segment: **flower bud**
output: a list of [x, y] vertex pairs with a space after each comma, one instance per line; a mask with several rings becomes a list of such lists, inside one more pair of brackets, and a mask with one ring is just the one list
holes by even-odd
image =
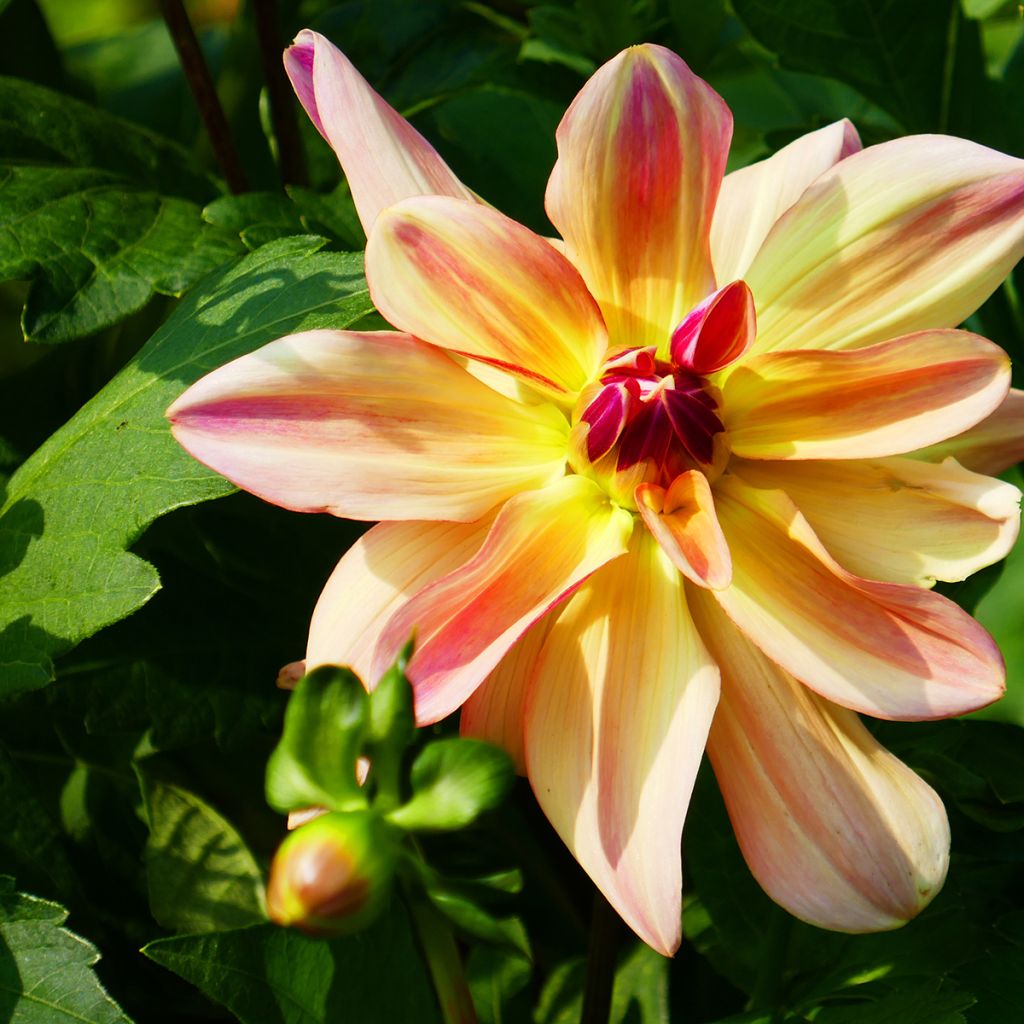
[[398, 855], [398, 836], [394, 829], [371, 810], [325, 813], [296, 829], [282, 843], [272, 861], [267, 896], [268, 915], [276, 924], [295, 927], [311, 935], [336, 935], [351, 934], [367, 926], [380, 913], [388, 898]]

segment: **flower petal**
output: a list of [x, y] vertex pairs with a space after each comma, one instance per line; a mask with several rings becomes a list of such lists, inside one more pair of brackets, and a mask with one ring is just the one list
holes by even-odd
[[362, 226], [368, 234], [380, 210], [411, 196], [438, 194], [473, 200], [474, 194], [462, 184], [429, 143], [370, 87], [348, 59], [323, 36], [308, 29], [301, 31], [284, 55], [284, 65], [297, 95], [311, 120], [334, 150], [345, 173]]
[[992, 475], [1002, 472], [1024, 460], [1024, 391], [1011, 389], [999, 407], [987, 417], [966, 431], [932, 446], [910, 453], [912, 457], [936, 461], [952, 456], [962, 465], [978, 473]]
[[831, 555], [848, 570], [869, 579], [931, 587], [935, 580], [958, 581], [1006, 556], [1018, 537], [1021, 493], [1014, 485], [968, 471], [951, 458], [939, 464], [896, 457], [876, 460], [745, 463], [738, 470], [745, 480], [758, 487], [783, 489], [794, 502]]
[[579, 391], [595, 374], [606, 347], [606, 334], [599, 310], [574, 267], [544, 239], [493, 209], [443, 197], [426, 197], [403, 202], [381, 214], [369, 239], [366, 254], [366, 274], [375, 305], [392, 324], [430, 343], [502, 367], [540, 389], [562, 396]]
[[733, 558], [733, 584], [713, 594], [730, 618], [767, 656], [825, 698], [854, 710], [880, 718], [914, 720], [947, 717], [978, 709], [1001, 697], [1005, 686], [1005, 671], [999, 651], [986, 631], [952, 601], [919, 587], [865, 580], [843, 569], [827, 552], [795, 505], [783, 492], [754, 489], [734, 473], [720, 479], [715, 488], [716, 509]]
[[725, 420], [732, 452], [743, 457], [758, 459], [868, 458], [903, 453], [943, 439], [974, 424], [997, 408], [1006, 395], [1010, 378], [1009, 358], [988, 340], [964, 331], [945, 330], [919, 333], [851, 351], [788, 351], [752, 356], [736, 367], [722, 385]]
[[501, 510], [484, 545], [473, 559], [420, 591], [392, 617], [378, 643], [374, 657], [375, 675], [380, 674], [415, 630], [417, 648], [407, 670], [414, 687], [418, 721], [427, 723], [439, 720], [461, 705], [491, 672], [503, 656], [534, 622], [568, 595], [597, 568], [624, 553], [634, 524], [630, 513], [611, 504], [604, 492], [592, 481], [576, 475], [561, 478], [544, 489], [515, 496]]
[[560, 614], [541, 653], [527, 702], [525, 734], [528, 773], [540, 805], [574, 855], [625, 921], [655, 950], [670, 956], [679, 945], [681, 884], [680, 837], [689, 799], [718, 695], [718, 673], [687, 612], [682, 578], [646, 530], [635, 532], [628, 556], [606, 566], [578, 591]]
[[548, 185], [545, 208], [565, 241], [567, 254], [580, 271], [601, 306], [614, 347], [657, 345], [666, 349], [669, 335], [687, 312], [715, 288], [708, 239], [714, 205], [724, 171], [733, 118], [721, 98], [677, 56], [659, 45], [629, 47], [597, 71], [572, 103], [557, 130], [558, 158]]
[[744, 276], [756, 298], [759, 331], [754, 350], [856, 348], [924, 329], [955, 327], [983, 303], [1024, 253], [1024, 162], [964, 140], [938, 136], [918, 136], [886, 142], [845, 158], [813, 183], [772, 229]]
[[327, 511], [353, 519], [424, 519], [475, 520], [501, 501], [526, 488], [541, 486], [563, 474], [568, 426], [563, 415], [551, 405], [524, 405], [498, 394], [456, 365], [446, 354], [404, 334], [318, 330], [283, 338], [217, 369], [193, 385], [168, 411], [175, 437], [193, 456], [245, 489], [283, 507], [303, 511]]
[[748, 350], [754, 341], [756, 333], [756, 318], [753, 298], [747, 285], [742, 281], [736, 280], [715, 292], [690, 311], [671, 336], [670, 351], [672, 362], [702, 375], [710, 374], [734, 362]]
[[504, 749], [513, 757], [518, 774], [525, 775], [524, 722], [525, 704], [533, 671], [540, 652], [561, 609], [556, 607], [531, 627], [502, 659], [480, 687], [474, 691], [462, 706], [460, 717], [460, 731], [462, 735], [478, 738], [492, 743]]
[[379, 677], [373, 673], [372, 655], [378, 638], [389, 620], [418, 591], [469, 561], [483, 544], [493, 519], [489, 517], [474, 523], [422, 522], [386, 522], [370, 528], [341, 558], [319, 598], [310, 623], [306, 657], [306, 671], [325, 664], [348, 665], [372, 688]]
[[693, 594], [694, 617], [722, 674], [722, 695], [709, 738], [708, 751], [740, 845], [751, 870], [769, 896], [800, 919], [823, 928], [856, 933], [896, 928], [917, 914], [942, 887], [948, 863], [950, 836], [945, 810], [934, 790], [876, 742], [855, 714], [818, 697], [768, 659], [737, 631], [707, 597]]
[[729, 550], [715, 514], [712, 492], [705, 475], [693, 469], [678, 476], [667, 490], [655, 484], [642, 484], [636, 488], [635, 499], [639, 513], [650, 531], [677, 569], [698, 586], [721, 589], [729, 585], [732, 569]]
[[711, 246], [714, 268], [718, 280], [735, 280], [744, 276], [758, 250], [774, 224], [800, 197], [816, 178], [844, 158], [861, 149], [860, 140], [852, 123], [844, 119], [800, 137], [770, 157], [726, 175], [714, 213], [711, 234]]

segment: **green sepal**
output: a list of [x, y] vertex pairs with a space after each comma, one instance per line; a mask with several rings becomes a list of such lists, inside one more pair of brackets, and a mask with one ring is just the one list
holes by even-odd
[[415, 733], [414, 701], [412, 687], [404, 672], [412, 653], [412, 640], [399, 653], [395, 662], [384, 674], [370, 695], [367, 737], [367, 752], [370, 759], [379, 803], [385, 809], [396, 806], [401, 800], [401, 770], [403, 755], [413, 741]]
[[305, 676], [299, 682], [288, 703], [281, 740], [268, 761], [266, 775], [266, 798], [271, 807], [284, 813], [312, 806], [322, 806], [332, 810], [352, 810], [367, 806], [367, 798], [358, 783], [356, 765], [366, 732], [368, 720], [368, 698], [360, 679], [350, 669], [323, 665]]
[[388, 815], [391, 822], [408, 831], [443, 831], [460, 829], [472, 823], [479, 815], [500, 803], [511, 785], [514, 777], [514, 765], [508, 755], [499, 748], [479, 740], [461, 738], [438, 740], [426, 746], [416, 758], [411, 771], [411, 800]]

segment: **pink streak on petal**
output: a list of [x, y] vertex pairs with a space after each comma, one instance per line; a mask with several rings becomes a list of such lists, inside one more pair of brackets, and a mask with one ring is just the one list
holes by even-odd
[[723, 368], [739, 359], [753, 344], [756, 333], [756, 319], [753, 297], [744, 281], [735, 281], [712, 294], [691, 311], [673, 332], [670, 349], [672, 360], [675, 364], [701, 375], [707, 375]]

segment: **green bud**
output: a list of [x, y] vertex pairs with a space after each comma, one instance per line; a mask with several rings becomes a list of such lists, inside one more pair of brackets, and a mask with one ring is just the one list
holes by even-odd
[[324, 814], [295, 830], [283, 841], [272, 861], [267, 896], [267, 907], [270, 918], [279, 925], [295, 927], [309, 934], [325, 936], [351, 934], [369, 925], [379, 914], [388, 900], [399, 852], [399, 834], [377, 814], [368, 809]]

